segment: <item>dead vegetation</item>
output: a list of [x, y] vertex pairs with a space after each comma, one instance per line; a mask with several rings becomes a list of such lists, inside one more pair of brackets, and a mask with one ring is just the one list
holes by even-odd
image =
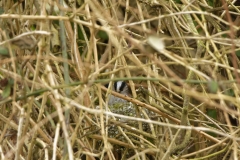
[[[161, 160], [178, 159], [236, 159], [240, 157], [239, 146], [239, 86], [240, 82], [239, 73], [239, 30], [240, 20], [238, 2], [230, 1], [201, 0], [197, 1], [177, 0], [134, 0], [64, 1], [26, 1], [0, 0], [0, 7], [0, 66], [0, 86], [1, 90], [0, 111], [0, 152], [1, 159], [85, 159], [89, 160], [100, 159], [118, 160], [123, 159]], [[131, 102], [130, 110], [119, 112], [112, 112], [112, 107], [107, 105], [107, 101], [111, 92], [103, 86], [107, 83], [112, 83], [120, 80], [126, 81], [131, 89], [133, 97], [127, 97], [117, 93], [113, 94]]]

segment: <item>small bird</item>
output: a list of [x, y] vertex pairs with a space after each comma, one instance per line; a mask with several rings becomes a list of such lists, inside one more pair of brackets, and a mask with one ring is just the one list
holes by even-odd
[[[109, 108], [111, 112], [122, 115], [133, 117], [137, 117], [137, 113], [136, 108], [133, 103], [129, 102], [126, 100], [120, 98], [113, 95], [110, 95], [108, 102], [108, 108]], [[118, 81], [113, 84], [112, 89], [114, 91], [127, 96], [132, 97], [131, 89], [129, 87], [126, 82], [122, 81]], [[118, 121], [126, 123], [131, 126], [137, 127], [138, 125], [139, 124], [135, 121], [133, 121], [123, 118], [117, 118], [115, 117]], [[116, 126], [110, 126], [108, 129], [108, 133], [110, 137], [115, 137], [117, 134], [118, 136], [118, 128], [117, 130]], [[150, 128], [148, 124], [147, 123], [143, 123], [143, 129], [146, 131], [150, 131]], [[141, 112], [139, 117], [144, 118], [144, 116]], [[150, 114], [150, 112], [146, 110], [146, 112]], [[105, 87], [108, 87], [108, 85], [105, 85]]]
[[[128, 86], [126, 82], [122, 81], [118, 81], [114, 83], [112, 90], [119, 93], [127, 96], [131, 96], [129, 87]], [[108, 103], [109, 106], [117, 104], [120, 104], [118, 105], [129, 103], [129, 102], [123, 99], [116, 97], [112, 95], [110, 95]]]
[[[110, 95], [109, 99], [107, 103], [108, 103], [108, 107], [111, 111], [111, 112], [123, 115], [131, 116], [135, 116], [136, 115], [136, 111], [134, 105], [126, 100], [120, 98], [113, 95]], [[129, 87], [126, 82], [122, 81], [118, 81], [113, 84], [112, 90], [121, 94], [131, 97], [131, 91]], [[108, 85], [104, 85], [107, 87], [108, 87]]]

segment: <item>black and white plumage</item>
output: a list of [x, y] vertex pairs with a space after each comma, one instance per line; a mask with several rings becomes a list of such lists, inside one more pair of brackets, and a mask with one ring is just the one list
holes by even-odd
[[[122, 81], [118, 81], [114, 83], [112, 90], [119, 93], [124, 95], [128, 96], [132, 95], [130, 93], [130, 90], [126, 82]], [[115, 95], [110, 95], [108, 103], [108, 105], [111, 105], [109, 106], [116, 104], [125, 104], [129, 102], [125, 100], [114, 96]]]
[[[123, 115], [131, 116], [135, 116], [136, 115], [136, 111], [135, 108], [132, 103], [127, 101], [127, 100], [122, 99], [111, 94], [110, 96], [109, 94], [108, 104], [108, 108], [109, 108], [111, 112]], [[118, 81], [114, 83], [112, 87], [112, 90], [121, 94], [131, 97], [131, 91], [129, 87], [126, 82], [122, 81]], [[108, 87], [107, 85], [106, 87]]]

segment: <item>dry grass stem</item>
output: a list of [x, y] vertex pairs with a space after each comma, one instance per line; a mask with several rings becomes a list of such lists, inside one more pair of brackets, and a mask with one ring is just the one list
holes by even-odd
[[[220, 1], [210, 0], [201, 1], [161, 0], [138, 0], [60, 1], [24, 1], [0, 0], [0, 135], [0, 159], [66, 159], [103, 160], [140, 159], [144, 160], [193, 159], [227, 159], [236, 160], [240, 157], [239, 138], [240, 133], [238, 128], [240, 117], [240, 71], [239, 66], [240, 48], [240, 17], [239, 1], [225, 0]], [[120, 81], [125, 81], [130, 92], [122, 95], [122, 90], [116, 93], [113, 85]], [[112, 101], [112, 97], [121, 99]]]

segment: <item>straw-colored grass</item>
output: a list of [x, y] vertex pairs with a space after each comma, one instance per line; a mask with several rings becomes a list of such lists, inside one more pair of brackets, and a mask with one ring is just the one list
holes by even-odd
[[[0, 109], [0, 159], [47, 159], [82, 159], [135, 160], [204, 159], [236, 159], [240, 158], [239, 145], [239, 130], [238, 126], [240, 105], [239, 88], [240, 82], [239, 71], [239, 43], [240, 9], [234, 1], [199, 0], [195, 1], [181, 0], [122, 0], [50, 1], [24, 1], [0, 0], [0, 66], [0, 86], [1, 90]], [[126, 81], [133, 95], [129, 97], [111, 91], [103, 86], [108, 83], [112, 85], [115, 81]], [[131, 104], [109, 106], [107, 102], [110, 94], [126, 99]]]

